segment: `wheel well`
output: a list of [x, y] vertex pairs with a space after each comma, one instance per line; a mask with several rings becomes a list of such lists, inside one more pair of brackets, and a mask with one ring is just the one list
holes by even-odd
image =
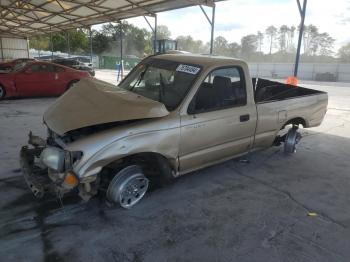
[[145, 152], [143, 153], [139, 153], [125, 157], [111, 163], [102, 169], [101, 173], [104, 177], [106, 173], [110, 180], [112, 178], [110, 174], [114, 175], [122, 169], [130, 165], [139, 165], [142, 169], [145, 174], [156, 186], [157, 187], [170, 182], [174, 178], [173, 173], [174, 169], [168, 159], [162, 155], [158, 153], [150, 152]]
[[288, 125], [297, 125], [295, 126], [303, 125], [301, 126], [306, 127], [306, 122], [303, 118], [299, 117], [295, 118], [289, 120], [283, 125], [281, 129], [283, 129]]
[[67, 85], [66, 90], [68, 90], [74, 82], [75, 83], [76, 83], [80, 81], [80, 79], [73, 79], [75, 80], [71, 80]]
[[4, 86], [4, 84], [3, 86], [0, 82], [0, 87], [2, 88], [4, 93], [4, 98], [6, 95], [6, 90]]

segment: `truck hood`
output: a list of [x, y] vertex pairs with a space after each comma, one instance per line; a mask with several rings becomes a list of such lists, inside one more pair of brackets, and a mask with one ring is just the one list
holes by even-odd
[[60, 135], [62, 135], [69, 131], [90, 126], [121, 121], [141, 119], [162, 117], [169, 114], [164, 104], [114, 86], [105, 82], [90, 78], [81, 79], [81, 80], [54, 102], [47, 110], [44, 114], [44, 122], [51, 130]]

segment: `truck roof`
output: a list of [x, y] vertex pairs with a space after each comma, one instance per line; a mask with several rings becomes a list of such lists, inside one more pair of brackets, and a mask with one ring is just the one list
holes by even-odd
[[212, 55], [206, 55], [187, 53], [179, 53], [175, 54], [164, 54], [156, 55], [152, 58], [161, 59], [162, 59], [174, 61], [182, 63], [186, 63], [200, 65], [204, 67], [213, 67], [231, 65], [248, 65], [244, 61], [239, 59], [228, 57]]

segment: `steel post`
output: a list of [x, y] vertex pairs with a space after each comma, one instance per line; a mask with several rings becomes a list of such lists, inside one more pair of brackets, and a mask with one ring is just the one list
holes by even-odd
[[297, 50], [295, 63], [294, 72], [294, 76], [297, 77], [298, 73], [299, 62], [300, 60], [300, 55], [302, 39], [303, 35], [305, 18], [306, 12], [307, 0], [304, 0], [303, 5], [303, 6], [301, 9], [300, 0], [297, 0], [297, 2], [301, 18], [301, 20], [299, 30], [299, 34]]

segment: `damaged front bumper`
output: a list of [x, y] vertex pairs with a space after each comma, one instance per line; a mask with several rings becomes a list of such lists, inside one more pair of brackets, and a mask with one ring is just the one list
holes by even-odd
[[48, 176], [48, 169], [42, 166], [38, 162], [38, 160], [42, 151], [45, 147], [38, 147], [30, 148], [27, 146], [23, 146], [20, 152], [20, 165], [26, 182], [28, 186], [36, 198], [42, 198], [46, 192], [50, 191], [51, 192], [55, 192], [55, 185]]
[[45, 150], [55, 148], [52, 144], [47, 144], [45, 140], [37, 136], [33, 136], [30, 132], [28, 144], [27, 146], [23, 146], [20, 152], [20, 164], [24, 178], [28, 186], [36, 198], [42, 198], [46, 193], [50, 193], [60, 197], [67, 193], [77, 189], [81, 198], [87, 200], [97, 193], [98, 181], [96, 176], [90, 176], [82, 180], [79, 179], [72, 169], [73, 158], [76, 162], [82, 155], [80, 151], [72, 152], [65, 151], [63, 165], [65, 169], [59, 171], [49, 167], [45, 162]]

